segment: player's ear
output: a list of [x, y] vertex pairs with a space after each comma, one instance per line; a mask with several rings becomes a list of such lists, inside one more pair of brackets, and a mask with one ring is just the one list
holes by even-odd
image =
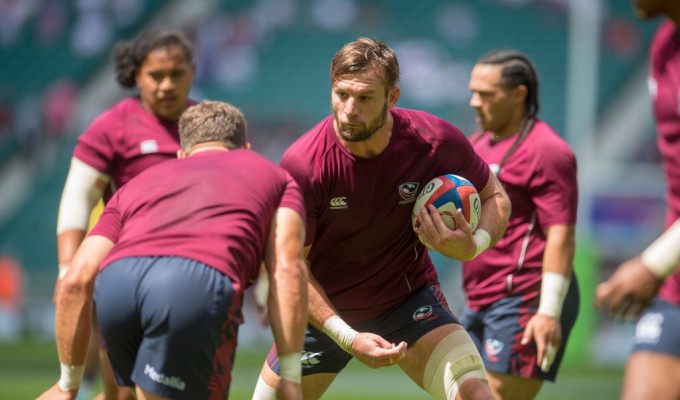
[[251, 144], [250, 142], [246, 142], [243, 147], [244, 149], [249, 150], [251, 149]]
[[180, 149], [178, 150], [177, 151], [177, 157], [178, 159], [182, 159], [186, 158], [186, 153], [182, 150], [184, 149]]
[[526, 85], [521, 84], [519, 85], [513, 89], [513, 96], [515, 100], [518, 104], [524, 104], [525, 101], [528, 94], [528, 89]]
[[397, 86], [393, 86], [390, 90], [389, 88], [387, 102], [388, 100], [388, 107], [391, 108], [395, 106], [400, 96], [400, 88]]

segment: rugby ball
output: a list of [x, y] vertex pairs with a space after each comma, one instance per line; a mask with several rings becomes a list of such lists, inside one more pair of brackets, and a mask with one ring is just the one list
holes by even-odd
[[417, 216], [421, 209], [430, 205], [434, 205], [439, 212], [445, 224], [452, 230], [456, 230], [456, 224], [453, 217], [457, 209], [461, 209], [464, 217], [471, 226], [473, 231], [477, 228], [481, 212], [481, 201], [478, 192], [472, 183], [466, 179], [460, 176], [452, 174], [445, 174], [437, 177], [429, 181], [423, 188], [419, 194], [414, 205], [412, 213], [412, 222], [413, 226], [418, 226]]

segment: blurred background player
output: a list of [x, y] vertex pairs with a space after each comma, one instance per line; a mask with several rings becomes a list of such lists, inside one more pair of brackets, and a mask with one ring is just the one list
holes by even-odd
[[658, 28], [651, 45], [650, 52], [651, 75], [649, 81], [658, 138], [657, 143], [662, 156], [665, 175], [667, 205], [666, 230], [639, 255], [621, 264], [612, 277], [597, 287], [596, 306], [612, 315], [630, 318], [641, 315], [636, 327], [633, 348], [627, 362], [621, 398], [625, 400], [646, 399], [680, 399], [680, 309], [680, 193], [680, 30], [680, 2], [672, 0], [634, 0], [633, 4], [637, 15], [645, 20], [662, 15], [668, 19]]
[[[92, 327], [93, 290], [97, 316], [118, 384], [135, 388], [137, 399], [227, 399], [239, 328], [243, 320], [241, 310], [244, 291], [257, 276], [263, 259], [270, 277], [269, 317], [277, 347], [281, 350], [282, 379], [276, 394], [283, 399], [301, 399], [300, 366], [307, 306], [307, 269], [303, 259], [304, 229], [304, 204], [300, 188], [285, 170], [260, 155], [248, 150], [245, 119], [238, 109], [226, 103], [205, 101], [188, 109], [179, 121], [182, 149], [177, 153], [178, 159], [150, 167], [115, 193], [98, 222], [75, 254], [71, 270], [64, 277], [57, 294], [56, 337], [62, 369], [61, 379], [40, 398], [75, 397], [81, 379], [88, 338]], [[191, 293], [191, 302], [176, 293]]]
[[[124, 89], [137, 89], [137, 94], [124, 99], [99, 115], [79, 138], [73, 156], [60, 203], [57, 226], [57, 237], [59, 276], [65, 274], [76, 251], [86, 234], [91, 211], [100, 199], [107, 201], [115, 191], [146, 168], [175, 157], [179, 146], [179, 139], [177, 121], [184, 110], [192, 103], [188, 98], [194, 79], [193, 50], [189, 41], [181, 32], [169, 30], [148, 30], [132, 42], [118, 42], [112, 51], [117, 82]], [[103, 352], [101, 356], [106, 399], [116, 399], [116, 389]], [[89, 366], [96, 366], [98, 342], [96, 335], [92, 347]], [[121, 398], [128, 398], [127, 390], [121, 392]], [[93, 377], [96, 373], [91, 370], [85, 376]]]
[[[281, 163], [301, 185], [307, 209], [307, 228], [306, 251], [311, 273], [309, 291], [309, 321], [304, 350], [302, 387], [305, 399], [319, 399], [353, 357], [374, 368], [396, 364], [419, 386], [438, 399], [492, 399], [479, 353], [450, 310], [439, 285], [437, 273], [426, 248], [418, 239], [418, 233], [439, 252], [455, 259], [470, 259], [494, 243], [503, 234], [510, 209], [508, 198], [485, 162], [475, 153], [466, 137], [453, 125], [428, 113], [394, 107], [399, 99], [399, 66], [395, 52], [380, 40], [360, 38], [341, 47], [331, 62], [331, 99], [332, 113], [289, 147]], [[411, 219], [419, 187], [444, 172], [463, 175], [480, 189], [482, 209], [479, 227], [474, 233], [460, 211], [455, 215], [459, 230], [449, 230], [434, 208], [418, 213], [421, 227], [413, 229]], [[273, 399], [280, 367], [275, 346], [263, 367], [253, 399]]]
[[463, 263], [463, 280], [467, 301], [461, 320], [481, 352], [489, 377], [489, 384], [499, 399], [534, 399], [544, 380], [554, 381], [569, 334], [576, 320], [579, 302], [578, 287], [573, 272], [578, 194], [576, 157], [566, 142], [545, 122], [538, 118], [539, 102], [539, 85], [535, 68], [525, 55], [513, 50], [494, 50], [482, 56], [472, 69], [469, 86], [472, 93], [469, 105], [476, 111], [480, 129], [471, 139], [476, 152], [488, 163], [510, 198], [512, 210], [505, 235], [491, 248], [473, 260]]

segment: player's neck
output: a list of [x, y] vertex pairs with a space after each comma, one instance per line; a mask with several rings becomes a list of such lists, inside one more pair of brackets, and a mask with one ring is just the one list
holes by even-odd
[[221, 151], [226, 152], [230, 151], [226, 144], [222, 142], [212, 141], [214, 142], [208, 142], [195, 145], [190, 150], [187, 154], [187, 156], [191, 156], [197, 153], [208, 151]]
[[512, 118], [512, 120], [501, 129], [495, 131], [491, 131], [491, 136], [494, 141], [500, 141], [514, 136], [517, 134], [524, 124], [524, 117], [521, 115]]

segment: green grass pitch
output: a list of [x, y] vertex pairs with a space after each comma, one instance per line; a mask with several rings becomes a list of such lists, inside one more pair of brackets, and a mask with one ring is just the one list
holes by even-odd
[[[0, 343], [0, 399], [14, 400], [33, 399], [57, 380], [59, 371], [55, 345], [50, 341], [25, 341], [18, 343]], [[425, 400], [431, 398], [414, 384], [396, 367], [373, 370], [354, 360], [332, 385], [324, 398], [330, 400]], [[586, 366], [566, 365], [555, 384], [545, 384], [537, 399], [544, 400], [613, 400], [619, 398], [622, 373], [622, 368], [600, 369]], [[232, 380], [230, 400], [249, 400], [261, 366], [268, 349], [265, 345], [261, 347], [240, 348], [237, 353]]]

